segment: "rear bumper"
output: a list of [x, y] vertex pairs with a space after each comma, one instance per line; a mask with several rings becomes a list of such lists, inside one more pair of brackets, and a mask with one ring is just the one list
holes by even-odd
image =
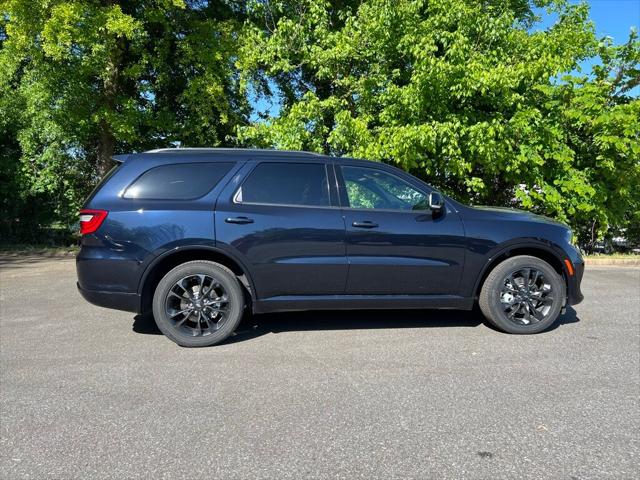
[[132, 312], [136, 313], [140, 313], [140, 296], [136, 293], [130, 293], [114, 292], [90, 290], [84, 289], [77, 282], [77, 287], [79, 292], [85, 300], [95, 305], [108, 308]]

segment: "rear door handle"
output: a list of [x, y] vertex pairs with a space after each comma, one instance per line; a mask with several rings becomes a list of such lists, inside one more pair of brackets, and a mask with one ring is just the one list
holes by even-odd
[[249, 224], [254, 222], [254, 220], [250, 218], [242, 216], [238, 217], [229, 217], [225, 219], [226, 224], [227, 223], [234, 224]]
[[367, 229], [376, 228], [378, 227], [378, 224], [370, 221], [364, 221], [360, 222], [354, 221], [352, 224], [353, 227], [359, 228], [363, 228]]

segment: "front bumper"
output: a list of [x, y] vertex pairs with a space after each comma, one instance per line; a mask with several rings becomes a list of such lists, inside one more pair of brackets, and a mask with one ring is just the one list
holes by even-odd
[[114, 292], [90, 290], [84, 289], [77, 282], [77, 287], [79, 292], [85, 300], [95, 305], [108, 308], [132, 312], [136, 313], [140, 313], [140, 295], [133, 293]]
[[581, 291], [581, 283], [584, 272], [585, 265], [583, 260], [573, 263], [574, 275], [570, 276], [567, 276], [567, 305], [575, 305], [580, 303], [583, 301], [584, 297]]

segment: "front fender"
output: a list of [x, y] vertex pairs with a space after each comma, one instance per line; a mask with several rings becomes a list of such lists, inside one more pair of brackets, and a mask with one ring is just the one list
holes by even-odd
[[[499, 244], [495, 245], [482, 254], [473, 251], [467, 258], [464, 277], [468, 279], [463, 288], [465, 296], [477, 296], [482, 282], [491, 269], [507, 256], [515, 254], [526, 254], [545, 257], [553, 260], [554, 266], [561, 270], [568, 288], [568, 294], [571, 295], [573, 290], [570, 279], [575, 276], [579, 263], [576, 258], [572, 258], [561, 246], [551, 241], [537, 238], [514, 238]], [[569, 259], [574, 269], [574, 275], [570, 274], [565, 259]]]

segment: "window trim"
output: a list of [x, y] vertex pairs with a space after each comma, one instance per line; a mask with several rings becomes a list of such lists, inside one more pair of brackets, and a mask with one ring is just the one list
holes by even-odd
[[[165, 163], [154, 166], [143, 171], [131, 182], [127, 186], [123, 188], [118, 196], [124, 200], [133, 201], [146, 201], [173, 202], [187, 202], [200, 200], [209, 195], [215, 188], [219, 186], [228, 174], [233, 171], [237, 165], [237, 161], [213, 161], [191, 162], [187, 162]], [[145, 197], [135, 197], [125, 196], [128, 190], [146, 174], [151, 171], [160, 168], [170, 166], [195, 165], [212, 165], [229, 165], [230, 167], [220, 178], [217, 182], [202, 195], [188, 198], [161, 198], [157, 197], [153, 198]]]
[[[275, 159], [272, 161], [256, 161], [254, 166], [247, 172], [239, 186], [237, 187], [232, 196], [232, 203], [238, 205], [270, 206], [275, 207], [304, 208], [327, 209], [339, 209], [341, 205], [335, 205], [331, 185], [330, 172], [328, 168], [329, 163], [325, 161], [312, 162], [288, 161]], [[276, 203], [254, 202], [248, 202], [237, 199], [242, 193], [242, 189], [245, 183], [256, 169], [263, 164], [275, 164], [281, 164], [314, 165], [320, 165], [324, 166], [325, 172], [326, 185], [329, 201], [329, 205], [306, 205], [296, 204]]]
[[[361, 208], [351, 207], [350, 204], [346, 187], [346, 183], [342, 171], [343, 168], [355, 168], [371, 170], [384, 173], [394, 177], [411, 187], [428, 198], [429, 197], [429, 193], [410, 182], [400, 176], [381, 168], [366, 166], [346, 164], [338, 164], [338, 168], [336, 170], [337, 179], [339, 187], [339, 195], [341, 203], [346, 203], [341, 208], [344, 210], [362, 212], [388, 212], [412, 214], [419, 214], [432, 213], [431, 209], [412, 210], [394, 209]], [[445, 208], [446, 206], [446, 199], [445, 201]]]

